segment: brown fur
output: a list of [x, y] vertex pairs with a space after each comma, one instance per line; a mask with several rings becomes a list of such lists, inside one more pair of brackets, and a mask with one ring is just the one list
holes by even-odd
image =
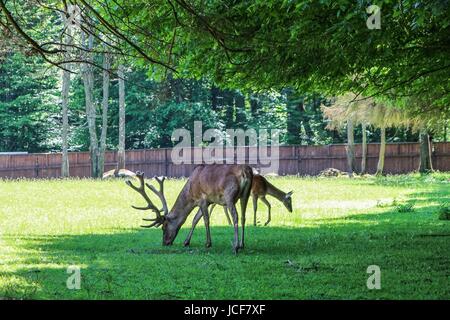
[[[252, 180], [251, 194], [253, 199], [254, 217], [254, 225], [256, 225], [256, 220], [257, 204], [258, 198], [265, 203], [268, 208], [268, 219], [265, 225], [269, 223], [271, 219], [271, 204], [267, 201], [266, 196], [268, 194], [276, 198], [283, 203], [290, 213], [292, 210], [292, 198], [291, 200], [292, 191], [287, 193], [284, 192], [277, 188], [266, 180], [264, 177], [258, 174], [254, 174]], [[193, 220], [191, 229], [185, 241], [185, 244], [189, 244], [194, 230], [201, 217], [203, 216], [202, 212], [199, 210]], [[225, 215], [226, 215], [229, 224], [232, 224], [227, 210], [227, 206], [221, 203], [217, 203], [213, 203], [211, 207], [209, 215], [211, 215], [214, 208], [216, 204], [219, 204], [223, 205]]]
[[266, 180], [263, 176], [259, 175], [255, 175], [252, 182], [252, 194], [254, 214], [254, 225], [256, 225], [257, 202], [259, 198], [268, 208], [268, 218], [265, 224], [266, 226], [271, 220], [271, 206], [267, 199], [266, 200], [266, 195], [270, 195], [274, 197], [281, 202], [282, 202], [289, 212], [292, 212], [292, 198], [291, 200], [292, 191], [287, 193], [284, 192], [279, 189]]
[[[162, 225], [163, 233], [163, 245], [171, 245], [175, 239], [181, 226], [184, 224], [189, 214], [195, 207], [199, 207], [203, 216], [207, 233], [207, 238], [206, 247], [211, 246], [211, 240], [209, 226], [209, 221], [208, 206], [211, 204], [219, 204], [228, 207], [233, 218], [234, 234], [234, 238], [233, 247], [235, 252], [244, 247], [245, 212], [251, 189], [253, 175], [251, 167], [244, 165], [224, 165], [214, 164], [212, 165], [201, 165], [196, 167], [190, 176], [176, 200], [170, 211], [165, 208], [165, 215], [160, 215], [159, 212], [145, 193], [143, 178], [143, 174], [139, 173], [141, 184], [140, 188], [133, 186], [131, 182], [126, 183], [135, 190], [142, 194], [149, 206], [142, 208], [154, 210], [157, 219], [145, 219], [143, 220], [155, 222], [148, 227]], [[241, 203], [241, 220], [242, 234], [239, 242], [238, 216], [235, 204], [238, 199]], [[163, 189], [161, 184], [160, 192], [152, 190], [154, 192], [165, 200], [163, 196]], [[189, 245], [189, 242], [185, 241], [185, 245]]]
[[254, 175], [252, 182], [252, 186], [251, 193], [254, 195], [264, 195], [264, 197], [267, 193], [268, 186], [267, 181], [264, 177], [258, 174], [259, 175]]
[[[173, 208], [167, 217], [169, 221], [174, 220], [178, 222], [172, 223], [171, 230], [167, 232], [166, 244], [170, 244], [176, 236], [180, 227], [185, 221], [187, 216], [195, 206], [199, 206], [204, 220], [207, 233], [207, 247], [211, 246], [211, 240], [209, 226], [209, 219], [208, 206], [211, 204], [219, 204], [230, 208], [235, 233], [233, 245], [234, 250], [237, 254], [238, 249], [244, 247], [245, 213], [250, 194], [253, 175], [251, 167], [244, 165], [224, 165], [215, 164], [211, 165], [202, 165], [195, 168]], [[235, 204], [239, 198], [241, 202], [241, 224], [242, 232], [240, 241], [239, 243], [238, 216]], [[190, 244], [190, 237], [188, 237], [183, 245], [187, 246]]]

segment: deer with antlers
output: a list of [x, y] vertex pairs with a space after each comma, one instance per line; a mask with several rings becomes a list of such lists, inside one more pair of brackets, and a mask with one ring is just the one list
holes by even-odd
[[[235, 254], [240, 249], [244, 248], [245, 213], [251, 189], [253, 174], [251, 167], [244, 165], [229, 165], [214, 164], [210, 165], [200, 165], [195, 168], [177, 198], [173, 206], [169, 212], [164, 193], [164, 178], [155, 178], [159, 185], [159, 190], [144, 181], [144, 173], [140, 172], [136, 172], [136, 178], [140, 181], [140, 186], [135, 186], [129, 181], [125, 181], [129, 186], [140, 194], [148, 204], [144, 207], [139, 207], [133, 206], [133, 208], [141, 210], [150, 210], [154, 212], [157, 217], [143, 220], [153, 222], [149, 225], [145, 225], [146, 228], [162, 226], [163, 234], [163, 245], [171, 245], [175, 239], [181, 227], [185, 222], [188, 216], [195, 207], [199, 207], [204, 220], [206, 231], [206, 247], [211, 247], [211, 238], [209, 224], [208, 206], [211, 204], [219, 204], [228, 207], [232, 217], [234, 229], [234, 238], [233, 247]], [[158, 209], [151, 200], [145, 191], [145, 187], [151, 190], [160, 200], [162, 204], [162, 209]], [[239, 241], [238, 215], [236, 207], [237, 200], [240, 200], [241, 210], [241, 223], [242, 233]]]

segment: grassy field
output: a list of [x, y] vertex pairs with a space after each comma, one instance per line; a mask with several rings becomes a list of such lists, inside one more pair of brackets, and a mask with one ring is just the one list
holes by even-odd
[[[193, 214], [171, 247], [161, 247], [162, 230], [138, 228], [145, 213], [130, 208], [130, 204], [142, 204], [142, 199], [121, 181], [63, 180], [39, 181], [0, 181], [0, 298], [51, 299], [404, 299], [450, 299], [450, 221], [438, 220], [439, 208], [450, 204], [450, 174], [434, 174], [429, 176], [408, 175], [377, 178], [308, 178], [286, 177], [269, 179], [284, 191], [294, 190], [293, 213], [289, 214], [275, 198], [270, 200], [273, 206], [272, 222], [268, 227], [261, 226], [266, 218], [266, 207], [260, 202], [259, 226], [247, 228], [245, 249], [236, 256], [232, 252], [233, 229], [228, 226], [222, 210], [217, 208], [212, 217], [212, 248], [205, 249], [205, 230], [201, 221], [188, 249], [182, 246]], [[66, 288], [67, 269], [71, 264], [81, 267], [81, 290], [70, 290]], [[366, 284], [369, 275], [366, 271], [369, 264], [381, 267], [381, 290], [368, 290]], [[165, 182], [169, 205], [173, 203], [185, 180], [174, 179]], [[247, 222], [252, 224], [252, 213], [248, 213]]]

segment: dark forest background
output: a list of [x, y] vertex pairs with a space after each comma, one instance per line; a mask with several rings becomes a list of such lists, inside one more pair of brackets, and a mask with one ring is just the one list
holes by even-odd
[[[169, 77], [160, 81], [152, 80], [144, 70], [134, 70], [129, 67], [126, 71], [126, 149], [169, 147], [173, 144], [170, 138], [172, 131], [177, 128], [190, 128], [195, 120], [203, 120], [203, 129], [214, 128], [221, 130], [228, 128], [276, 128], [281, 130], [281, 143], [292, 145], [319, 145], [346, 142], [345, 127], [341, 130], [326, 130], [327, 122], [323, 117], [320, 106], [330, 104], [329, 100], [319, 93], [304, 93], [289, 89], [252, 92], [219, 88], [206, 79], [195, 80]], [[57, 152], [61, 150], [61, 89], [60, 70], [50, 67], [38, 57], [28, 57], [19, 52], [7, 52], [0, 59], [0, 151]], [[89, 149], [89, 135], [86, 121], [83, 83], [80, 75], [73, 75], [70, 93], [69, 124], [70, 124], [69, 151], [85, 151]], [[108, 111], [108, 127], [107, 148], [113, 150], [117, 148], [118, 134], [118, 80], [113, 78], [110, 85], [110, 107]], [[405, 128], [390, 128], [387, 135], [389, 142], [418, 141], [418, 133]], [[95, 73], [95, 103], [100, 115], [101, 103], [101, 70]], [[368, 142], [378, 142], [380, 133], [378, 129], [367, 127]], [[443, 130], [434, 136], [434, 141], [443, 141], [447, 130]], [[355, 139], [358, 143], [361, 138], [361, 127], [355, 127]]]

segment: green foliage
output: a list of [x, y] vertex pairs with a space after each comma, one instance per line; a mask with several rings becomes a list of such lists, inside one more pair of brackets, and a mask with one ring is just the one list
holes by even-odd
[[55, 92], [56, 80], [53, 70], [48, 70], [42, 60], [35, 57], [26, 57], [19, 53], [8, 53], [0, 62], [0, 151], [22, 151], [35, 152], [44, 151], [52, 148], [57, 144], [58, 130], [59, 126], [57, 93]]
[[[169, 131], [196, 118], [193, 112], [201, 112], [201, 119], [211, 127], [268, 128], [281, 129], [281, 143], [298, 144], [317, 144], [340, 143], [345, 141], [342, 131], [327, 132], [318, 105], [329, 102], [326, 97], [352, 92], [360, 97], [375, 95], [379, 101], [408, 111], [412, 116], [421, 115], [426, 127], [435, 129], [435, 140], [446, 140], [449, 114], [448, 47], [450, 18], [448, 13], [449, 0], [381, 2], [382, 30], [369, 30], [366, 25], [368, 1], [289, 1], [279, 0], [246, 2], [212, 1], [140, 1], [107, 1], [91, 3], [84, 13], [96, 24], [96, 32], [106, 40], [112, 31], [105, 26], [105, 22], [117, 29], [129, 40], [116, 43], [119, 48], [108, 48], [116, 53], [114, 67], [120, 62], [128, 67], [126, 88], [127, 148], [170, 146]], [[2, 82], [3, 97], [9, 91], [15, 95], [15, 107], [3, 105], [4, 143], [1, 150], [51, 151], [60, 149], [57, 135], [60, 117], [54, 95], [59, 79], [55, 69], [49, 69], [44, 79], [35, 79], [46, 67], [36, 49], [30, 50], [23, 38], [7, 21], [5, 13], [1, 11], [0, 22], [12, 29], [5, 33], [5, 40], [0, 41], [0, 57], [4, 56], [4, 49], [22, 51], [34, 57], [36, 69], [25, 67], [12, 69], [2, 62], [4, 70], [11, 70], [12, 79]], [[7, 2], [6, 6], [26, 33], [48, 50], [58, 50], [64, 25], [60, 16], [61, 2], [52, 0], [46, 6], [36, 1]], [[79, 76], [74, 74], [70, 100], [70, 151], [87, 150], [89, 143], [84, 111], [84, 93]], [[112, 82], [111, 89], [108, 149], [114, 149], [117, 144], [117, 82]], [[388, 133], [389, 141], [412, 141], [418, 138], [409, 129], [392, 130]], [[100, 109], [101, 89], [101, 73], [98, 69], [95, 73], [95, 104]], [[378, 141], [379, 133], [372, 129], [368, 136], [369, 141]], [[61, 58], [62, 54], [44, 55], [54, 61]], [[23, 82], [21, 91], [13, 87], [14, 81]], [[95, 64], [101, 64], [101, 53], [94, 57]], [[102, 50], [102, 45], [96, 39], [95, 50]], [[79, 50], [73, 50], [73, 58], [79, 59]], [[162, 131], [155, 124], [169, 124]], [[5, 115], [5, 108], [18, 117]], [[30, 111], [16, 110], [19, 104]], [[79, 44], [79, 34], [74, 36], [74, 41]], [[357, 143], [361, 128], [356, 129]], [[79, 72], [79, 62], [72, 67]], [[177, 71], [169, 70], [167, 66], [176, 67]], [[27, 94], [37, 89], [40, 94]]]
[[148, 129], [144, 142], [147, 146], [166, 147], [170, 147], [174, 144], [171, 141], [172, 132], [176, 129], [188, 129], [191, 133], [193, 140], [194, 126], [194, 121], [202, 121], [204, 130], [211, 128], [223, 129], [223, 125], [216, 114], [215, 115], [209, 106], [199, 103], [181, 103], [179, 104], [173, 103], [158, 106], [152, 113], [151, 120], [151, 125]]
[[392, 202], [388, 202], [379, 200], [377, 200], [376, 208], [387, 208], [392, 207], [399, 213], [403, 213], [414, 212], [416, 203], [414, 201], [403, 203], [399, 202], [398, 200], [394, 198]]
[[[341, 131], [329, 131], [325, 129], [327, 123], [323, 120], [320, 105], [329, 103], [324, 97], [318, 94], [299, 94], [290, 90], [276, 91], [272, 90], [251, 94], [243, 94], [238, 90], [227, 90], [217, 89], [213, 96], [213, 85], [205, 79], [198, 80], [188, 79], [167, 79], [161, 83], [149, 78], [142, 70], [129, 70], [126, 75], [126, 149], [173, 146], [170, 138], [172, 131], [177, 128], [192, 128], [194, 120], [203, 120], [204, 129], [215, 128], [222, 130], [226, 128], [260, 129], [269, 128], [281, 130], [280, 141], [284, 144], [318, 144], [341, 143], [345, 141], [345, 134]], [[0, 67], [5, 73], [0, 91], [2, 95], [3, 151], [60, 151], [60, 139], [59, 74], [47, 68], [42, 60], [34, 58], [25, 58], [17, 52], [5, 60]], [[86, 151], [89, 147], [89, 137], [85, 115], [84, 88], [79, 74], [74, 74], [72, 78], [69, 114], [69, 151]], [[110, 101], [107, 145], [109, 149], [116, 149], [118, 139], [118, 92], [117, 81], [112, 81], [110, 89]], [[417, 136], [404, 129], [390, 131], [391, 141], [415, 141]], [[101, 96], [101, 72], [95, 72], [95, 82], [94, 103], [100, 110]], [[368, 136], [370, 141], [378, 141], [379, 132], [370, 130]], [[361, 127], [356, 127], [356, 137], [359, 142]], [[243, 101], [242, 105], [236, 104], [240, 96]], [[101, 118], [97, 118], [99, 132]]]
[[[334, 142], [343, 142], [343, 136], [335, 132], [328, 132], [325, 127], [319, 106], [325, 99], [318, 94], [302, 96], [303, 108], [295, 111], [301, 119], [300, 126], [295, 134], [299, 139], [295, 141], [288, 139], [293, 133], [288, 131], [288, 105], [300, 100], [289, 101], [290, 97], [286, 92], [266, 91], [255, 94], [256, 106], [252, 109], [251, 94], [246, 95], [237, 90], [212, 89], [213, 85], [205, 79], [198, 80], [168, 78], [161, 82], [150, 79], [140, 70], [131, 70], [127, 73], [126, 90], [126, 147], [130, 149], [135, 148], [170, 147], [174, 145], [170, 137], [174, 129], [183, 128], [193, 131], [193, 121], [203, 121], [203, 129], [214, 128], [222, 132], [226, 128], [259, 129], [268, 128], [281, 130], [280, 143], [313, 144], [322, 144]], [[72, 87], [70, 122], [72, 126], [71, 150], [87, 150], [89, 141], [84, 114], [84, 93], [81, 81], [77, 75], [73, 80]], [[110, 90], [110, 104], [108, 128], [108, 149], [116, 149], [118, 137], [118, 92], [117, 83], [112, 83]], [[97, 86], [96, 103], [99, 107], [101, 94]], [[95, 82], [99, 84], [101, 80], [97, 72]], [[239, 98], [244, 104], [239, 105]]]
[[415, 204], [411, 202], [412, 203], [408, 203], [400, 204], [396, 205], [395, 208], [398, 211], [396, 212], [402, 213], [413, 212], [415, 210], [414, 207]]
[[439, 206], [438, 212], [438, 216], [440, 220], [450, 220], [450, 207], [448, 203], [444, 203]]
[[376, 183], [388, 187], [405, 186], [409, 186], [419, 188], [423, 184], [435, 183], [439, 184], [448, 185], [448, 174], [445, 172], [435, 172], [430, 175], [422, 175], [419, 173], [410, 174], [406, 175], [394, 175], [378, 176], [374, 177]]
[[377, 95], [401, 102], [406, 95], [416, 102], [405, 104], [407, 108], [425, 111], [438, 117], [449, 114], [449, 94], [448, 71], [449, 51], [446, 44], [450, 34], [449, 2], [440, 0], [428, 1], [383, 1], [379, 4], [381, 8], [381, 30], [371, 30], [366, 27], [367, 14], [365, 9], [372, 3], [368, 1], [351, 2], [347, 1], [274, 1], [238, 2], [209, 1], [207, 7], [199, 1], [190, 1], [189, 8], [196, 13], [187, 13], [187, 6], [177, 5], [178, 19], [182, 21], [177, 50], [180, 54], [179, 67], [185, 72], [196, 74], [209, 74], [214, 81], [228, 86], [256, 88], [283, 88], [290, 86], [305, 92], [315, 91], [335, 95], [349, 92], [362, 93], [366, 96]]

